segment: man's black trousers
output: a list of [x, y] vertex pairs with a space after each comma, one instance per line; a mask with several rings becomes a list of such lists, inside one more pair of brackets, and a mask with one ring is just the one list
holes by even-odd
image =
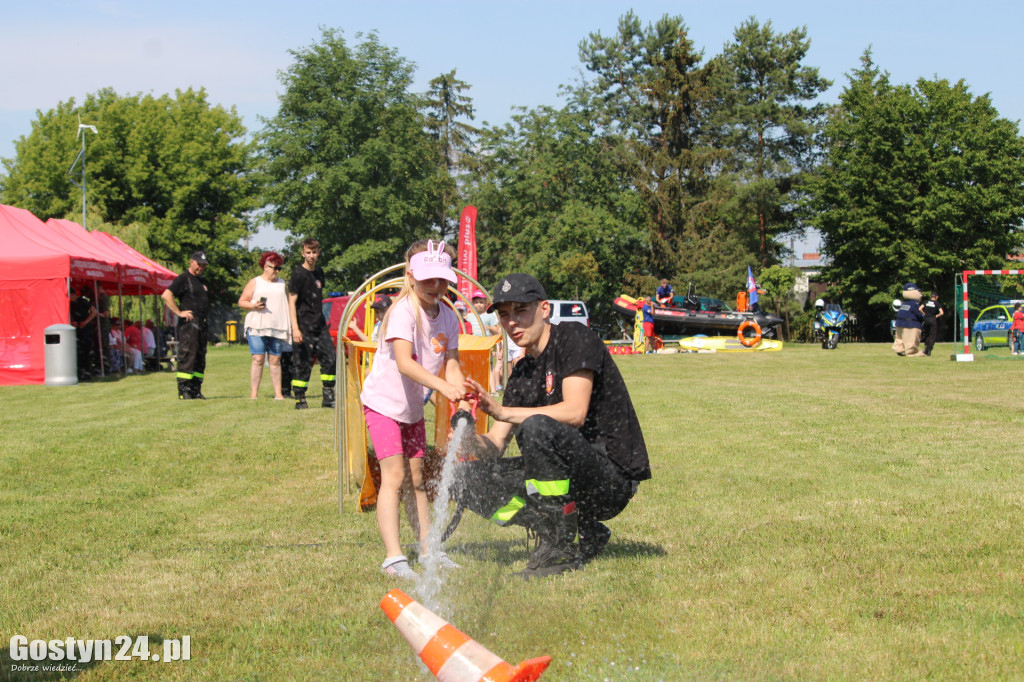
[[333, 388], [336, 380], [336, 350], [328, 328], [324, 327], [318, 334], [307, 334], [304, 330], [302, 343], [293, 343], [292, 366], [292, 387], [304, 391], [308, 387], [314, 359], [319, 363], [321, 371], [320, 376], [323, 386]]
[[177, 378], [182, 379], [196, 378], [202, 380], [204, 376], [206, 362], [208, 327], [207, 322], [197, 322], [194, 318], [191, 322], [180, 318], [176, 328], [177, 350]]
[[536, 496], [527, 494], [527, 481], [569, 481], [569, 498], [575, 502], [581, 520], [603, 521], [615, 517], [625, 508], [635, 491], [635, 484], [623, 476], [598, 445], [589, 443], [577, 429], [546, 416], [537, 415], [529, 418], [520, 425], [516, 436], [522, 457], [474, 461], [461, 464], [455, 495], [456, 500], [469, 509], [490, 520], [516, 496], [529, 505], [536, 502]]

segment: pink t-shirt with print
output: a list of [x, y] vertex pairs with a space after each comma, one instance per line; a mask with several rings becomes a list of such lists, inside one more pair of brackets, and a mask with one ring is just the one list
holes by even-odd
[[442, 304], [436, 318], [431, 319], [426, 312], [413, 305], [411, 297], [405, 297], [392, 306], [387, 315], [386, 339], [382, 339], [373, 360], [372, 368], [364, 383], [360, 398], [363, 405], [398, 422], [413, 424], [424, 418], [424, 400], [430, 390], [399, 373], [393, 353], [393, 340], [400, 339], [413, 343], [413, 359], [431, 373], [438, 376], [444, 364], [445, 353], [458, 347], [459, 324], [455, 314], [450, 308]]

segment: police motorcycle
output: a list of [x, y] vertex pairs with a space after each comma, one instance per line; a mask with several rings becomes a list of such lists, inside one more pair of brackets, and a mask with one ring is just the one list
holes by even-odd
[[838, 345], [844, 326], [849, 318], [838, 304], [825, 304], [822, 299], [816, 299], [815, 304], [814, 330], [816, 338], [820, 341], [822, 349], [835, 349]]

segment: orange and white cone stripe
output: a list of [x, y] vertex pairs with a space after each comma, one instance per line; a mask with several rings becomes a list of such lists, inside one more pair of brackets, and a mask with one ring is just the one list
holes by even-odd
[[414, 600], [401, 590], [393, 589], [382, 600], [380, 605], [383, 610], [434, 675], [442, 682], [531, 682], [538, 679], [551, 662], [549, 655], [522, 662], [516, 666], [511, 665]]

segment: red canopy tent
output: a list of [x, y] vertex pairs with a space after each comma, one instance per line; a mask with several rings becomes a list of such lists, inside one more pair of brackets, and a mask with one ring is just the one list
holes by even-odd
[[0, 385], [42, 384], [45, 378], [44, 353], [44, 331], [49, 325], [69, 322], [68, 279], [71, 275], [72, 258], [67, 251], [37, 238], [36, 232], [41, 221], [28, 211], [0, 204], [0, 242], [3, 246], [0, 256]]
[[132, 295], [160, 294], [178, 275], [139, 253], [117, 238], [102, 232], [89, 232], [73, 221], [51, 219], [45, 224], [27, 210], [0, 205], [0, 296], [0, 385], [43, 384], [45, 377], [43, 331], [49, 325], [69, 322], [68, 282], [104, 284], [107, 292]]
[[172, 271], [146, 257], [116, 237], [101, 231], [88, 232], [90, 237], [104, 244], [118, 253], [125, 259], [126, 269], [131, 272], [133, 276], [141, 277], [144, 272], [147, 278], [147, 290], [142, 293], [160, 294], [169, 286], [178, 275]]

